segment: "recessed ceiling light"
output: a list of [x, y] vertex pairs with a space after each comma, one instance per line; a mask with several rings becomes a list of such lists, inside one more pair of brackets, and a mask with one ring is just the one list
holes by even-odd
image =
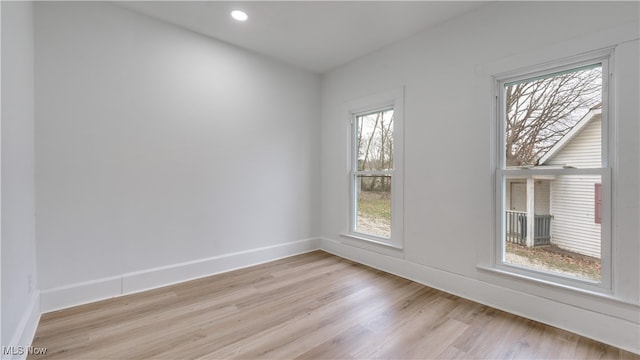
[[232, 18], [238, 21], [246, 21], [248, 18], [248, 14], [243, 11], [239, 10], [235, 10], [231, 12], [231, 14]]

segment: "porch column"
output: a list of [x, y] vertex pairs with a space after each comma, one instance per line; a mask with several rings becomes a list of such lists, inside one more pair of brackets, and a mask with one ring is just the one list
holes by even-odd
[[530, 175], [527, 179], [526, 190], [526, 204], [527, 218], [526, 225], [527, 223], [526, 234], [526, 247], [534, 247], [535, 225], [535, 180]]

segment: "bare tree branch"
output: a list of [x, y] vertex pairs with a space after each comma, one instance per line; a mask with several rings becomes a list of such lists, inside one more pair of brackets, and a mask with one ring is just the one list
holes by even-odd
[[507, 166], [534, 165], [558, 141], [572, 128], [589, 109], [602, 101], [601, 80], [602, 75], [601, 68], [597, 67], [513, 84], [505, 87], [506, 103], [506, 141], [505, 146]]

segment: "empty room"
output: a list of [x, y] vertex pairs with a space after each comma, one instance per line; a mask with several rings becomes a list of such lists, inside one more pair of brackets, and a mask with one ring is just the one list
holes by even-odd
[[640, 1], [115, 1], [0, 1], [1, 16], [1, 213], [1, 358], [5, 359], [640, 359]]

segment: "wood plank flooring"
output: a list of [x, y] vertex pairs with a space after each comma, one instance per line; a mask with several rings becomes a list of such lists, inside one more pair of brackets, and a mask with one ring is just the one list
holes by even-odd
[[312, 359], [533, 359], [640, 359], [637, 355], [561, 330], [481, 305], [320, 251], [316, 251], [261, 265], [149, 291], [43, 314], [32, 346], [48, 348], [45, 356], [30, 356], [30, 359], [225, 359], [231, 358]]

